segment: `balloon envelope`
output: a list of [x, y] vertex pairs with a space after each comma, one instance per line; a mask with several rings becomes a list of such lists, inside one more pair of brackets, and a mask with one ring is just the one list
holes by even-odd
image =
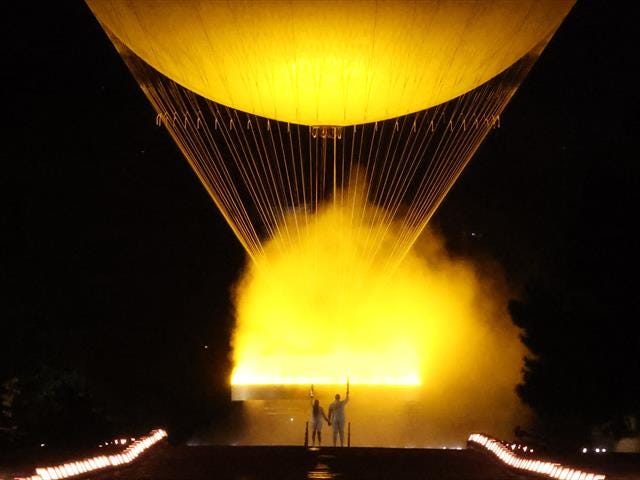
[[574, 3], [570, 0], [468, 1], [351, 1], [295, 2], [275, 0], [221, 2], [198, 0], [163, 1], [149, 0], [88, 0], [88, 4], [103, 26], [148, 64], [182, 86], [220, 104], [263, 117], [297, 124], [342, 126], [378, 121], [420, 111], [447, 101], [473, 89], [505, 70], [553, 33]]

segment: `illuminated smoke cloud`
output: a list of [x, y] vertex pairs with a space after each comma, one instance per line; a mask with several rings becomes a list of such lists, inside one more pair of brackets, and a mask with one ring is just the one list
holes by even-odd
[[[355, 221], [348, 215], [358, 196], [350, 195], [343, 205], [328, 204], [310, 221], [294, 245], [276, 237], [266, 244], [267, 262], [250, 263], [236, 291], [237, 326], [233, 341], [235, 367], [232, 382], [236, 384], [313, 384], [325, 407], [331, 401], [335, 388], [322, 385], [341, 385], [350, 378], [353, 398], [347, 410], [354, 427], [354, 444], [383, 445], [461, 445], [470, 431], [490, 430], [499, 435], [508, 435], [517, 422], [527, 417], [513, 390], [520, 378], [524, 349], [506, 311], [507, 293], [499, 273], [493, 273], [490, 278], [469, 263], [449, 257], [439, 236], [427, 230], [397, 269], [390, 275], [385, 261], [394, 242], [394, 229], [374, 223], [376, 208], [366, 207], [367, 214]], [[304, 421], [308, 406], [306, 399], [249, 403], [247, 443], [300, 443], [302, 424], [277, 426], [280, 418], [292, 423]], [[264, 416], [265, 409], [285, 409], [283, 415]], [[367, 245], [377, 236], [375, 256]]]

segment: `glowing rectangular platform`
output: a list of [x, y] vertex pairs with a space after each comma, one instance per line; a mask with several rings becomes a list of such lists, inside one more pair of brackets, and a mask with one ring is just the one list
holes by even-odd
[[[268, 384], [251, 385], [245, 384], [231, 386], [231, 401], [269, 400], [295, 400], [308, 399], [311, 387], [311, 385], [289, 384], [284, 385]], [[352, 394], [365, 395], [369, 394], [398, 395], [407, 400], [411, 400], [418, 392], [420, 387], [417, 385], [396, 385], [392, 384], [382, 385], [369, 385], [358, 384], [349, 386]], [[344, 396], [346, 392], [346, 384], [336, 385], [323, 384], [321, 385], [314, 385], [314, 395], [329, 398], [338, 393]]]

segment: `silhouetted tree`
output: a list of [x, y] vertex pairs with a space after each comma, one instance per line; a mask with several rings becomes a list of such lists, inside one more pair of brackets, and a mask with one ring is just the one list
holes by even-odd
[[[639, 400], [637, 395], [639, 382], [638, 330], [633, 324], [615, 317], [616, 306], [609, 304], [603, 288], [597, 292], [546, 280], [531, 283], [522, 298], [510, 302], [509, 309], [513, 322], [523, 330], [522, 339], [531, 353], [525, 359], [523, 381], [517, 388], [519, 396], [537, 412], [542, 428], [561, 443], [568, 445], [575, 441], [587, 439], [595, 425], [618, 424], [620, 419], [629, 414], [637, 414], [640, 410]], [[612, 436], [625, 434], [622, 429], [609, 429]]]

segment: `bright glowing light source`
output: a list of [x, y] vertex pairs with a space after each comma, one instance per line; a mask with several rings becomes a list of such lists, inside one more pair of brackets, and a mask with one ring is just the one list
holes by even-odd
[[41, 449], [43, 446], [44, 448], [46, 444], [45, 443], [41, 443], [40, 445]]
[[[373, 211], [352, 197], [350, 203], [329, 205], [314, 216], [293, 245], [279, 236], [265, 244], [266, 268], [251, 264], [236, 292], [237, 325], [233, 340], [234, 368], [231, 379], [231, 385], [344, 385], [348, 377], [351, 385], [396, 386], [435, 386], [460, 371], [460, 362], [477, 365], [484, 356], [478, 343], [468, 340], [475, 337], [486, 338], [481, 311], [491, 300], [482, 294], [478, 276], [469, 265], [448, 259], [440, 242], [426, 232], [420, 241], [432, 259], [427, 264], [416, 252], [409, 252], [390, 277], [384, 261], [369, 263], [363, 258], [362, 247], [370, 237], [377, 237], [384, 253], [380, 253], [381, 260], [387, 259], [396, 240], [393, 230], [376, 224], [374, 214], [383, 215], [380, 210]], [[512, 347], [512, 362], [514, 377], [519, 375], [520, 347]], [[368, 212], [360, 219], [350, 220], [352, 208]], [[459, 356], [460, 347], [465, 351], [464, 359]], [[485, 304], [477, 305], [479, 297]]]
[[[473, 279], [460, 270], [443, 275], [429, 275], [416, 259], [407, 258], [391, 280], [381, 264], [378, 268], [363, 261], [361, 246], [372, 236], [388, 237], [391, 245], [394, 236], [371, 222], [347, 228], [342, 219], [349, 217], [354, 204], [330, 207], [319, 213], [294, 246], [283, 248], [279, 236], [265, 246], [269, 269], [253, 267], [238, 290], [237, 327], [233, 341], [235, 365], [231, 379], [231, 385], [342, 385], [348, 379], [352, 385], [414, 386], [421, 385], [421, 369], [425, 359], [424, 350], [430, 347], [434, 351], [441, 349], [439, 342], [450, 342], [458, 335], [466, 335], [454, 326], [458, 319], [473, 316], [470, 301]], [[438, 366], [432, 363], [432, 370], [436, 372]], [[446, 341], [441, 334], [448, 330]]]
[[[150, 434], [131, 444], [122, 452], [118, 454], [106, 456], [104, 455], [65, 463], [57, 466], [41, 467], [36, 468], [35, 475], [15, 480], [54, 480], [68, 478], [72, 477], [111, 466], [116, 466], [129, 463], [135, 459], [142, 453], [167, 436], [165, 430], [159, 429], [151, 432]], [[117, 439], [114, 443], [118, 443]]]
[[528, 459], [520, 457], [512, 452], [501, 442], [481, 434], [473, 434], [469, 436], [468, 441], [474, 443], [483, 447], [494, 455], [507, 465], [516, 469], [525, 470], [546, 476], [554, 479], [563, 480], [605, 480], [606, 476], [602, 474], [590, 473], [553, 463], [540, 460]]
[[[280, 237], [273, 238], [265, 247], [269, 269], [253, 267], [238, 290], [238, 326], [233, 340], [235, 365], [231, 380], [232, 385], [342, 385], [349, 379], [351, 385], [416, 386], [421, 384], [421, 350], [438, 338], [433, 323], [437, 317], [446, 321], [433, 310], [451, 308], [445, 315], [460, 314], [460, 298], [465, 296], [442, 291], [442, 296], [453, 299], [450, 306], [435, 298], [431, 308], [424, 302], [428, 295], [419, 288], [422, 272], [408, 261], [403, 270], [390, 280], [380, 264], [379, 269], [363, 263], [361, 247], [369, 236], [385, 235], [383, 227], [377, 228], [369, 222], [349, 229], [341, 220], [350, 215], [351, 208], [361, 208], [350, 203], [342, 206], [329, 206], [310, 223], [294, 246], [285, 248]], [[445, 288], [433, 279], [432, 292]]]
[[595, 451], [596, 453], [600, 453], [600, 448], [596, 448]]
[[505, 2], [411, 1], [377, 2], [373, 0], [339, 2], [339, 8], [322, 7], [319, 15], [317, 2], [295, 2], [276, 0], [252, 2], [213, 2], [201, 0], [158, 2], [154, 0], [88, 0], [89, 7], [108, 31], [158, 71], [185, 87], [216, 102], [268, 118], [308, 125], [347, 125], [371, 122], [419, 111], [454, 98], [482, 84], [507, 68], [551, 35], [574, 3], [566, 0]]
[[586, 447], [582, 449], [582, 453], [587, 453], [588, 451], [588, 450]]
[[[337, 373], [332, 376], [315, 377], [303, 376], [293, 377], [274, 375], [263, 375], [259, 373], [250, 373], [250, 369], [239, 367], [234, 373], [231, 380], [231, 385], [307, 385], [311, 384], [318, 385], [339, 385], [346, 382], [347, 376]], [[417, 386], [421, 384], [420, 380], [416, 373], [408, 376], [403, 376], [396, 378], [391, 377], [381, 378], [374, 375], [369, 377], [365, 376], [356, 376], [349, 382], [353, 385], [382, 386]], [[317, 364], [317, 360], [322, 360], [322, 357], [315, 359], [311, 358], [305, 364]], [[283, 365], [287, 362], [279, 362], [276, 359], [276, 364]], [[283, 360], [287, 355], [282, 355]], [[266, 365], [260, 365], [264, 368]]]

